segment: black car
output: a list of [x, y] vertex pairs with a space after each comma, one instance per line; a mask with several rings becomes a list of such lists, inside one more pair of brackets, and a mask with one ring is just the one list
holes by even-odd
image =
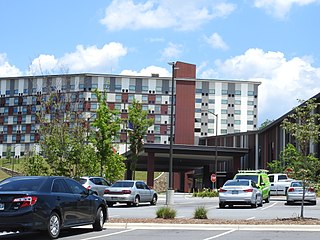
[[44, 230], [48, 231], [49, 235], [52, 239], [58, 238], [61, 229], [66, 228], [83, 225], [92, 224], [94, 230], [101, 231], [105, 222], [108, 218], [108, 210], [104, 199], [98, 196], [94, 195], [92, 191], [84, 188], [80, 183], [72, 179], [66, 177], [48, 176], [20, 176], [8, 178], [0, 182], [0, 231], [13, 231]]

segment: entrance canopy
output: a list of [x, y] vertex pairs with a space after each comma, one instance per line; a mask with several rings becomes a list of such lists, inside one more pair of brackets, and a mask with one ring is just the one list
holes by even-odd
[[[249, 153], [249, 148], [240, 148], [222, 147], [195, 145], [183, 145], [173, 144], [173, 172], [185, 172], [193, 170], [210, 164], [214, 164], [216, 157], [216, 153], [218, 161], [232, 161]], [[141, 171], [147, 171], [148, 162], [148, 158], [152, 157], [154, 162], [154, 171], [161, 172], [169, 172], [170, 144], [147, 144], [149, 143], [143, 145], [143, 150], [140, 152], [139, 157], [137, 164], [136, 170]], [[130, 159], [130, 152], [128, 152], [124, 155]]]

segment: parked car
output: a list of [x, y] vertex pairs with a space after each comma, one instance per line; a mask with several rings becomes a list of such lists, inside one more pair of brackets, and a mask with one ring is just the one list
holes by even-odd
[[[301, 181], [292, 181], [289, 188], [287, 192], [287, 198], [286, 196], [287, 201], [287, 205], [293, 204], [293, 203], [297, 201], [301, 202], [302, 201], [303, 193], [303, 182]], [[304, 201], [309, 202], [314, 205], [316, 205], [316, 194], [314, 188], [309, 186], [305, 186], [305, 196]]]
[[92, 177], [84, 176], [79, 179], [79, 181], [85, 188], [90, 189], [100, 196], [103, 197], [105, 189], [110, 186], [111, 186], [110, 182], [109, 182], [105, 179], [102, 177]]
[[290, 186], [290, 185], [293, 180], [286, 175], [288, 174], [280, 173], [276, 173], [272, 174], [268, 174], [268, 175], [270, 182], [270, 194], [273, 195], [286, 195], [287, 191]]
[[104, 199], [98, 196], [94, 195], [92, 191], [84, 188], [80, 183], [72, 179], [64, 177], [42, 176], [20, 176], [8, 178], [0, 182], [0, 231], [11, 231], [44, 230], [48, 231], [49, 237], [53, 239], [58, 238], [61, 229], [66, 228], [83, 225], [92, 224], [94, 230], [101, 231], [105, 222], [108, 218], [108, 209]]
[[116, 203], [125, 203], [128, 205], [132, 205], [137, 206], [143, 202], [148, 202], [152, 205], [156, 205], [158, 197], [157, 192], [153, 189], [149, 188], [145, 182], [141, 181], [126, 180], [122, 180], [116, 182], [109, 187], [105, 191], [104, 197], [109, 207]]
[[258, 170], [239, 170], [237, 174], [234, 177], [234, 179], [249, 179], [255, 182], [257, 186], [261, 191], [263, 196], [263, 200], [267, 203], [269, 203], [270, 199], [270, 183], [269, 178], [267, 172], [269, 171], [261, 169], [260, 169]]
[[237, 179], [235, 180], [228, 180], [219, 190], [219, 207], [224, 208], [227, 204], [229, 207], [233, 207], [233, 205], [249, 205], [254, 208], [258, 206], [263, 206], [263, 200], [262, 193], [254, 181], [246, 179]]

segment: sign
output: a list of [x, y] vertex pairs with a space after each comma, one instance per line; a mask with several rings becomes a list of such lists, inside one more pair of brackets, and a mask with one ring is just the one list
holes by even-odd
[[211, 182], [214, 182], [212, 183], [216, 182], [216, 174], [211, 174]]

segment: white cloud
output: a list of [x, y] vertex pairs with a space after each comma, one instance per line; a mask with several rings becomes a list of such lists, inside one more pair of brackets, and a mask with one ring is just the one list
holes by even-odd
[[153, 74], [159, 74], [159, 76], [163, 77], [167, 77], [171, 76], [171, 73], [166, 69], [161, 67], [153, 66], [148, 66], [148, 67], [141, 69], [139, 72], [131, 70], [124, 70], [119, 74], [123, 75], [127, 75], [142, 76], [150, 76]]
[[7, 55], [4, 53], [0, 53], [0, 77], [11, 77], [18, 76], [22, 75], [21, 71], [16, 67], [10, 64], [7, 59]]
[[265, 9], [268, 13], [276, 17], [277, 18], [282, 19], [286, 17], [290, 11], [292, 7], [292, 6], [296, 5], [301, 6], [305, 6], [314, 3], [319, 3], [320, 1], [318, 0], [255, 0], [254, 4], [256, 8], [261, 8]]
[[41, 75], [52, 74], [56, 69], [58, 65], [58, 60], [52, 55], [47, 55], [41, 54], [41, 55], [33, 60], [30, 66], [29, 65], [29, 70], [28, 75]]
[[100, 22], [107, 27], [107, 29], [111, 31], [125, 29], [160, 29], [172, 27], [181, 30], [192, 30], [213, 19], [219, 17], [224, 17], [230, 14], [235, 8], [235, 4], [226, 3], [222, 1], [204, 0], [147, 0], [135, 4], [134, 0], [113, 0], [111, 4], [105, 9], [105, 17]]
[[29, 71], [28, 74], [33, 75], [37, 75], [59, 73], [66, 73], [73, 72], [71, 73], [81, 72], [108, 71], [113, 68], [117, 66], [119, 59], [127, 54], [127, 50], [121, 43], [112, 42], [104, 45], [101, 49], [94, 45], [86, 47], [82, 45], [78, 45], [75, 51], [70, 53], [65, 54], [62, 58], [57, 58], [52, 55], [46, 55], [42, 54], [38, 57], [34, 59], [29, 67]]
[[170, 60], [179, 58], [182, 52], [182, 48], [183, 46], [179, 44], [169, 43], [167, 47], [162, 51], [161, 58], [165, 60]]
[[268, 119], [276, 119], [292, 109], [293, 107], [298, 105], [297, 99], [307, 100], [316, 94], [320, 92], [320, 88], [319, 84], [320, 78], [320, 68], [315, 67], [305, 58], [295, 57], [291, 59], [286, 59], [283, 53], [279, 52], [265, 52], [260, 49], [249, 49], [242, 55], [233, 57], [223, 62], [216, 61], [214, 69], [209, 69], [201, 74], [202, 78], [237, 79], [253, 81], [261, 81], [262, 83], [259, 87], [259, 122]]
[[205, 40], [207, 44], [209, 44], [212, 48], [216, 49], [220, 49], [224, 50], [228, 49], [228, 46], [224, 41], [221, 36], [217, 33], [213, 33], [210, 37], [205, 36]]
[[64, 55], [59, 61], [60, 65], [68, 68], [71, 72], [88, 71], [105, 71], [114, 66], [117, 65], [119, 58], [125, 56], [127, 53], [127, 49], [120, 43], [112, 42], [108, 44], [106, 44], [101, 48], [96, 47], [98, 46], [93, 46], [85, 47], [82, 45], [78, 45], [75, 52], [69, 53]]

